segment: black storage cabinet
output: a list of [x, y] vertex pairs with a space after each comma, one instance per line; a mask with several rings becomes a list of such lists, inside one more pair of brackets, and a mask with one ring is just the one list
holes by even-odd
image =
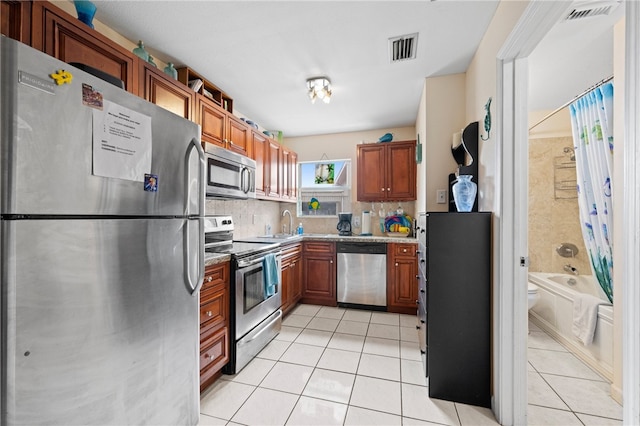
[[426, 214], [426, 226], [425, 239], [427, 263], [426, 272], [427, 302], [427, 331], [427, 357], [430, 397], [490, 408], [491, 389], [491, 213], [485, 212], [475, 213], [471, 212], [465, 213], [432, 212]]

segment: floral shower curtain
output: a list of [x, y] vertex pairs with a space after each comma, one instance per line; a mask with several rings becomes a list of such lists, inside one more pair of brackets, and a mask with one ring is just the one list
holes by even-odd
[[612, 216], [611, 181], [613, 158], [613, 83], [605, 83], [582, 97], [570, 105], [570, 110], [576, 162], [578, 199], [580, 219], [584, 241], [591, 261], [592, 271], [610, 301], [613, 302], [612, 263], [612, 250], [610, 238], [612, 234]]

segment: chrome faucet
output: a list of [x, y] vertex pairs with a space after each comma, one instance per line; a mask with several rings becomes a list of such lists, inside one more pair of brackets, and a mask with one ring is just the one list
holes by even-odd
[[287, 209], [285, 209], [282, 214], [283, 218], [287, 213], [289, 216], [289, 229], [287, 233], [292, 235], [293, 233], [292, 227], [293, 225], [293, 221], [291, 212]]

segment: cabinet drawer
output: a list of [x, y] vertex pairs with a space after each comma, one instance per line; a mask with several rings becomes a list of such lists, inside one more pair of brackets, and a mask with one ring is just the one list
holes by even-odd
[[412, 244], [397, 243], [393, 244], [394, 248], [394, 255], [404, 257], [414, 257], [416, 254], [417, 244]]
[[310, 241], [308, 242], [304, 242], [303, 249], [305, 253], [335, 253], [335, 243], [331, 242]]
[[301, 253], [301, 244], [299, 243], [293, 243], [295, 244], [288, 245], [284, 247], [282, 247], [282, 258], [284, 261], [284, 259], [295, 255]]
[[216, 292], [211, 292], [206, 299], [201, 300], [200, 309], [200, 332], [203, 333], [209, 329], [218, 325], [225, 323], [227, 319], [229, 306], [228, 292], [223, 289]]
[[227, 363], [229, 358], [228, 349], [228, 329], [225, 327], [216, 332], [208, 339], [203, 343], [200, 355], [200, 383], [202, 383], [211, 376], [216, 373]]
[[230, 269], [229, 262], [225, 262], [225, 263], [214, 265], [206, 268], [205, 270], [204, 281], [200, 292], [205, 292], [209, 289], [211, 289], [221, 284], [225, 284], [229, 282], [229, 273]]

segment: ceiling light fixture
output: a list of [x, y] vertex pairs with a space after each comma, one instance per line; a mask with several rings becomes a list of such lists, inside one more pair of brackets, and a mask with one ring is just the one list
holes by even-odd
[[307, 85], [308, 95], [312, 103], [315, 103], [316, 99], [321, 99], [325, 103], [329, 103], [332, 93], [331, 84], [330, 80], [326, 77], [316, 77], [307, 79]]

